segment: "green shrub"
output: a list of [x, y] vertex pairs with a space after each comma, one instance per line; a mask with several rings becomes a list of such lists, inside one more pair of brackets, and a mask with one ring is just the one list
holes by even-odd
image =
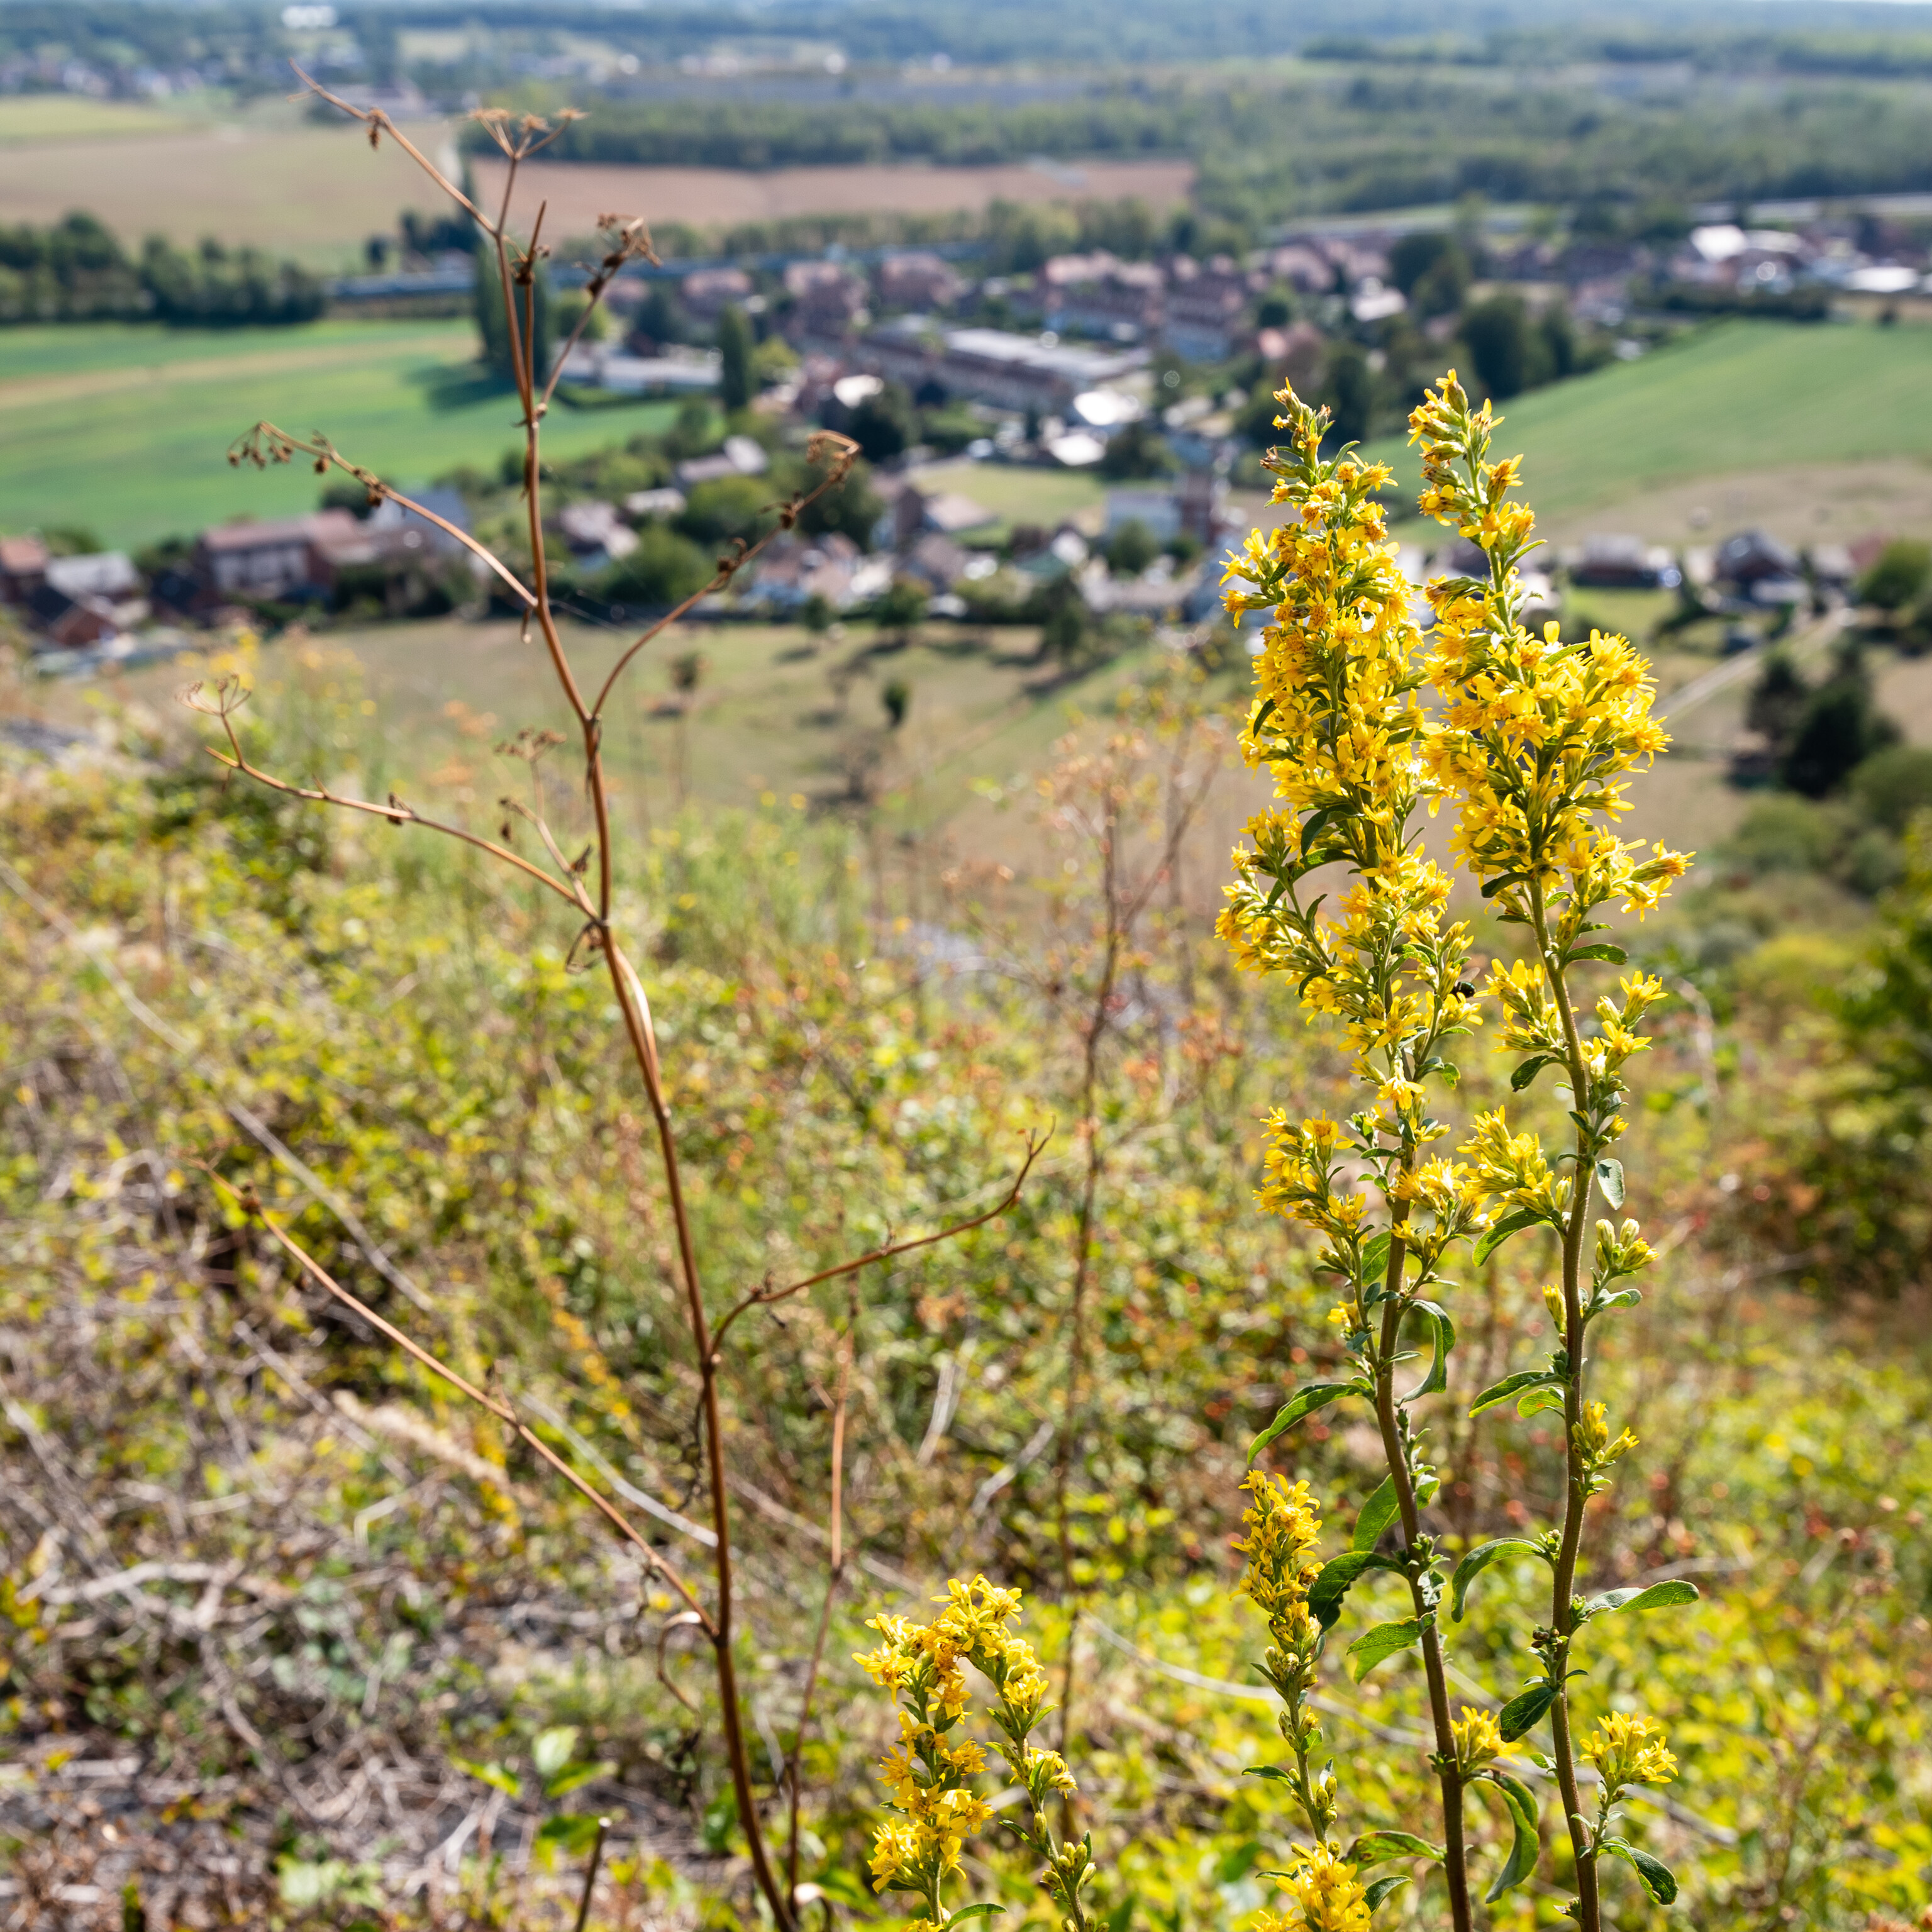
[[1915, 601], [1932, 580], [1932, 545], [1922, 541], [1898, 538], [1888, 544], [1860, 581], [1857, 590], [1862, 600], [1889, 612], [1899, 611]]

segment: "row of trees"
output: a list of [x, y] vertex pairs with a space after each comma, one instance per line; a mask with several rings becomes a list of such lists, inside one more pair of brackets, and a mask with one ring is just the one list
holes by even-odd
[[1590, 199], [1634, 211], [1662, 198], [1684, 204], [1720, 196], [1755, 200], [1924, 188], [1930, 181], [1909, 105], [1888, 88], [1857, 78], [1793, 79], [1777, 107], [1693, 76], [1670, 94], [1605, 95], [1508, 66], [1419, 62], [1399, 71], [1259, 74], [1252, 68], [1094, 87], [1061, 98], [995, 104], [868, 99], [857, 112], [823, 101], [707, 98], [608, 102], [566, 131], [553, 152], [560, 158], [598, 162], [756, 167], [913, 160], [943, 164], [1008, 163], [1037, 155], [1126, 158], [1184, 154], [1197, 164], [1196, 202], [1206, 213], [1261, 232], [1293, 212], [1364, 211], [1450, 200], [1472, 192], [1498, 200], [1573, 205]]
[[129, 256], [112, 232], [92, 214], [76, 212], [45, 229], [26, 224], [0, 228], [0, 323], [149, 319], [177, 325], [286, 324], [313, 320], [322, 312], [326, 295], [321, 280], [292, 262], [277, 261], [253, 247], [232, 248], [206, 238], [190, 254], [160, 236], [149, 236], [137, 258]]

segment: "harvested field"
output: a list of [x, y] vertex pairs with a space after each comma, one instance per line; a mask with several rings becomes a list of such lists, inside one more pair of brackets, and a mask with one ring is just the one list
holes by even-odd
[[[566, 235], [588, 234], [601, 213], [613, 211], [704, 227], [813, 214], [881, 213], [935, 214], [983, 208], [997, 200], [1024, 202], [1138, 199], [1162, 208], [1186, 200], [1195, 169], [1185, 160], [1010, 164], [946, 168], [907, 164], [797, 167], [758, 172], [731, 170], [537, 163], [520, 170], [519, 196], [526, 208], [548, 200], [547, 231]], [[502, 193], [502, 164], [479, 158], [472, 164], [479, 187], [493, 200]]]
[[[15, 104], [0, 104], [0, 222], [49, 223], [78, 208], [95, 214], [132, 247], [153, 232], [189, 246], [208, 234], [232, 244], [254, 244], [325, 268], [348, 267], [368, 235], [394, 231], [401, 208], [436, 209], [439, 198], [411, 161], [389, 142], [373, 154], [356, 127], [269, 122], [192, 123], [148, 107], [61, 100], [59, 116], [20, 113]], [[1185, 200], [1194, 175], [1190, 162], [1154, 160], [939, 168], [914, 165], [804, 167], [754, 173], [730, 170], [538, 164], [526, 169], [519, 200], [526, 209], [548, 198], [549, 233], [587, 235], [600, 214], [612, 209], [706, 227], [802, 214], [947, 212], [983, 208], [995, 200], [1029, 202], [1137, 197], [1159, 207]], [[432, 156], [449, 156], [450, 129], [428, 122], [406, 130]], [[500, 194], [501, 167], [479, 158], [475, 173], [485, 194]]]
[[[47, 136], [8, 143], [0, 175], [0, 221], [47, 224], [76, 208], [94, 213], [134, 249], [148, 233], [162, 233], [187, 246], [210, 234], [229, 244], [253, 244], [322, 268], [345, 267], [369, 234], [393, 232], [402, 208], [433, 208], [439, 197], [412, 162], [390, 142], [374, 154], [353, 125], [258, 126], [234, 122], [157, 128], [160, 117], [148, 113], [122, 124], [111, 140], [90, 126], [86, 139]], [[432, 155], [448, 145], [442, 124], [425, 123], [408, 131]]]

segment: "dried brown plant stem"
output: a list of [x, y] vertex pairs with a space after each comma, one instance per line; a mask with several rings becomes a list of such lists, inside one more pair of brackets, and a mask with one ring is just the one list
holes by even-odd
[[278, 1245], [323, 1289], [436, 1376], [506, 1424], [600, 1512], [623, 1538], [632, 1544], [681, 1598], [708, 1633], [713, 1625], [698, 1596], [674, 1564], [645, 1538], [617, 1505], [580, 1474], [524, 1424], [511, 1405], [479, 1388], [344, 1288], [283, 1228], [249, 1187], [238, 1190], [211, 1169], [206, 1169], [214, 1184], [250, 1219], [259, 1222]]
[[[1087, 1298], [1092, 1270], [1093, 1230], [1105, 1157], [1095, 1107], [1100, 1046], [1112, 1016], [1117, 979], [1125, 935], [1118, 885], [1119, 801], [1115, 788], [1108, 785], [1099, 834], [1106, 922], [1100, 973], [1082, 1030], [1080, 1131], [1084, 1155], [1080, 1205], [1074, 1238], [1074, 1274], [1070, 1295], [1067, 1381], [1055, 1468], [1056, 1527], [1063, 1598], [1070, 1610], [1060, 1704], [1060, 1751], [1070, 1759], [1076, 1677], [1078, 1601], [1072, 1555], [1069, 1492], [1072, 1466], [1083, 1437], [1087, 1342]], [[1070, 1838], [1074, 1830], [1075, 1800], [1070, 1792], [1063, 1798], [1063, 1832]]]
[[858, 1315], [856, 1291], [848, 1297], [846, 1327], [840, 1342], [838, 1375], [833, 1399], [830, 1476], [829, 1548], [826, 1587], [800, 1702], [800, 1713], [786, 1768], [790, 1791], [787, 1864], [788, 1887], [795, 1900], [799, 1889], [802, 1759], [836, 1597], [842, 1582], [845, 1564], [842, 1522], [844, 1454], [850, 1376]]
[[596, 1820], [596, 1835], [586, 1870], [578, 1912], [574, 1922], [573, 1932], [585, 1932], [605, 1838], [610, 1821], [601, 1815]]
[[[1583, 1524], [1590, 1492], [1588, 1474], [1579, 1450], [1576, 1431], [1582, 1410], [1587, 1334], [1580, 1292], [1582, 1256], [1594, 1172], [1593, 1144], [1580, 1124], [1576, 1129], [1570, 1211], [1562, 1233], [1564, 1344], [1568, 1372], [1564, 1384], [1565, 1512], [1552, 1586], [1550, 1678], [1558, 1688], [1551, 1708], [1552, 1748], [1575, 1864], [1581, 1932], [1600, 1932], [1601, 1916], [1597, 1861], [1579, 1794], [1568, 1695], [1568, 1658], [1575, 1628], [1575, 1586]], [[1562, 964], [1551, 940], [1542, 880], [1533, 876], [1529, 884], [1532, 927], [1562, 1022], [1574, 1106], [1582, 1106], [1589, 1089], [1580, 1034]]]
[[[1054, 1472], [1056, 1531], [1063, 1598], [1070, 1611], [1060, 1698], [1060, 1750], [1070, 1756], [1075, 1719], [1079, 1596], [1074, 1574], [1070, 1490], [1073, 1465], [1084, 1438], [1089, 1346], [1088, 1306], [1094, 1270], [1094, 1234], [1106, 1154], [1096, 1112], [1100, 1051], [1116, 1018], [1120, 974], [1132, 955], [1138, 928], [1158, 886], [1176, 877], [1184, 838], [1213, 782], [1218, 762], [1210, 758], [1192, 786], [1183, 782], [1188, 734], [1182, 729], [1167, 774], [1162, 839], [1154, 864], [1131, 891], [1122, 881], [1121, 814], [1130, 790], [1112, 747], [1101, 768], [1100, 814], [1085, 829], [1100, 854], [1104, 922], [1100, 970], [1081, 1028], [1080, 1131], [1084, 1153], [1079, 1208], [1073, 1238], [1074, 1271], [1069, 1297], [1067, 1376]], [[1070, 1838], [1073, 1833], [1076, 1798], [1070, 1793], [1063, 1798], [1063, 1829]]]
[[779, 1288], [766, 1285], [744, 1297], [718, 1324], [716, 1338], [719, 1340], [741, 1316], [752, 1308], [772, 1305], [812, 1287], [856, 1274], [866, 1267], [958, 1237], [1000, 1216], [1016, 1204], [1025, 1181], [1049, 1137], [1046, 1133], [1029, 1136], [1021, 1166], [1004, 1196], [994, 1205], [970, 1219], [956, 1222], [937, 1232], [889, 1243]]
[[[614, 855], [609, 786], [602, 756], [604, 710], [620, 676], [643, 648], [706, 595], [724, 586], [808, 505], [844, 482], [857, 452], [850, 440], [823, 432], [813, 438], [808, 456], [824, 472], [812, 488], [774, 508], [776, 520], [758, 542], [719, 557], [712, 582], [646, 629], [620, 656], [592, 702], [586, 703], [554, 617], [543, 539], [540, 431], [556, 378], [536, 365], [536, 285], [543, 212], [526, 247], [511, 242], [508, 218], [520, 164], [554, 140], [559, 130], [538, 118], [485, 110], [475, 116], [508, 161], [503, 196], [494, 220], [449, 181], [378, 110], [357, 109], [297, 70], [310, 91], [368, 127], [372, 147], [386, 131], [478, 224], [494, 255], [524, 434], [524, 491], [532, 563], [528, 586], [483, 545], [452, 531], [514, 591], [525, 609], [525, 636], [533, 621], [582, 740], [585, 788], [596, 828], [591, 847], [576, 864], [566, 863], [539, 812], [520, 814], [537, 826], [556, 874], [465, 829], [424, 820], [394, 798], [384, 806], [289, 782], [258, 770], [244, 755], [230, 716], [240, 698], [231, 686], [202, 706], [220, 717], [230, 751], [214, 754], [232, 770], [275, 790], [405, 823], [427, 823], [507, 862], [567, 901], [585, 921], [577, 944], [602, 953], [629, 1047], [652, 1109], [676, 1235], [676, 1268], [700, 1382], [698, 1418], [708, 1483], [716, 1599], [708, 1610], [681, 1581], [680, 1591], [712, 1646], [734, 1796], [755, 1882], [779, 1932], [796, 1932], [796, 1900], [775, 1870], [754, 1798], [734, 1648], [735, 1593], [726, 1432], [719, 1390], [722, 1361], [705, 1301], [673, 1122], [644, 989], [613, 931]], [[262, 422], [231, 448], [230, 460], [262, 466], [304, 454], [320, 470], [336, 467], [359, 479], [372, 496], [409, 502], [380, 478], [343, 457], [325, 437], [300, 438]], [[620, 1511], [538, 1441], [505, 1405], [476, 1390], [332, 1282], [326, 1283], [393, 1340], [512, 1426], [641, 1550], [650, 1547]], [[656, 259], [643, 224], [611, 218], [603, 224], [610, 247], [587, 289], [585, 320], [610, 280], [632, 260]], [[734, 1309], [724, 1326], [748, 1308], [867, 1265], [870, 1255], [770, 1295], [761, 1290]], [[964, 1225], [977, 1226], [1012, 1204], [1018, 1182], [1000, 1206]], [[593, 850], [597, 868], [594, 892], [581, 875]], [[952, 1229], [893, 1251], [950, 1238]], [[1030, 1146], [1022, 1180], [1038, 1150]]]

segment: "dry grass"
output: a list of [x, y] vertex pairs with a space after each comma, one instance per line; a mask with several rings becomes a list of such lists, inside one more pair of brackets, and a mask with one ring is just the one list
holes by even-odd
[[[536, 163], [521, 170], [526, 206], [548, 201], [547, 230], [562, 234], [590, 233], [602, 212], [614, 210], [704, 227], [801, 215], [892, 212], [932, 214], [984, 208], [996, 199], [1020, 202], [1138, 198], [1161, 208], [1185, 200], [1192, 186], [1194, 167], [1184, 160], [938, 167], [910, 164], [804, 166], [760, 172], [718, 169]], [[480, 158], [474, 164], [477, 181], [488, 196], [501, 194], [502, 164]]]
[[[356, 127], [226, 122], [201, 125], [156, 108], [58, 98], [44, 108], [38, 100], [0, 103], [0, 221], [48, 223], [77, 208], [94, 212], [131, 244], [156, 232], [186, 244], [211, 233], [230, 243], [251, 243], [320, 266], [340, 266], [369, 234], [393, 232], [402, 208], [430, 206], [420, 174], [390, 143], [372, 157]], [[548, 199], [550, 233], [588, 233], [610, 208], [705, 226], [804, 214], [877, 212], [935, 213], [983, 208], [995, 199], [1025, 202], [1138, 197], [1160, 207], [1186, 200], [1194, 171], [1186, 162], [1163, 160], [952, 168], [890, 166], [804, 167], [757, 173], [726, 170], [539, 164], [528, 170], [527, 206]], [[447, 146], [448, 130], [429, 123], [410, 130], [433, 154]], [[501, 190], [498, 164], [478, 160], [476, 175], [487, 193]]]
[[[8, 146], [0, 178], [0, 220], [46, 224], [79, 208], [95, 214], [131, 247], [149, 233], [164, 233], [187, 245], [211, 234], [230, 244], [254, 244], [318, 266], [338, 266], [370, 233], [394, 232], [400, 208], [431, 206], [419, 172], [390, 144], [374, 155], [354, 125], [256, 126], [232, 122], [184, 128], [151, 114], [142, 132], [129, 127], [112, 138], [45, 136]], [[448, 137], [434, 124], [411, 132], [435, 152]]]

